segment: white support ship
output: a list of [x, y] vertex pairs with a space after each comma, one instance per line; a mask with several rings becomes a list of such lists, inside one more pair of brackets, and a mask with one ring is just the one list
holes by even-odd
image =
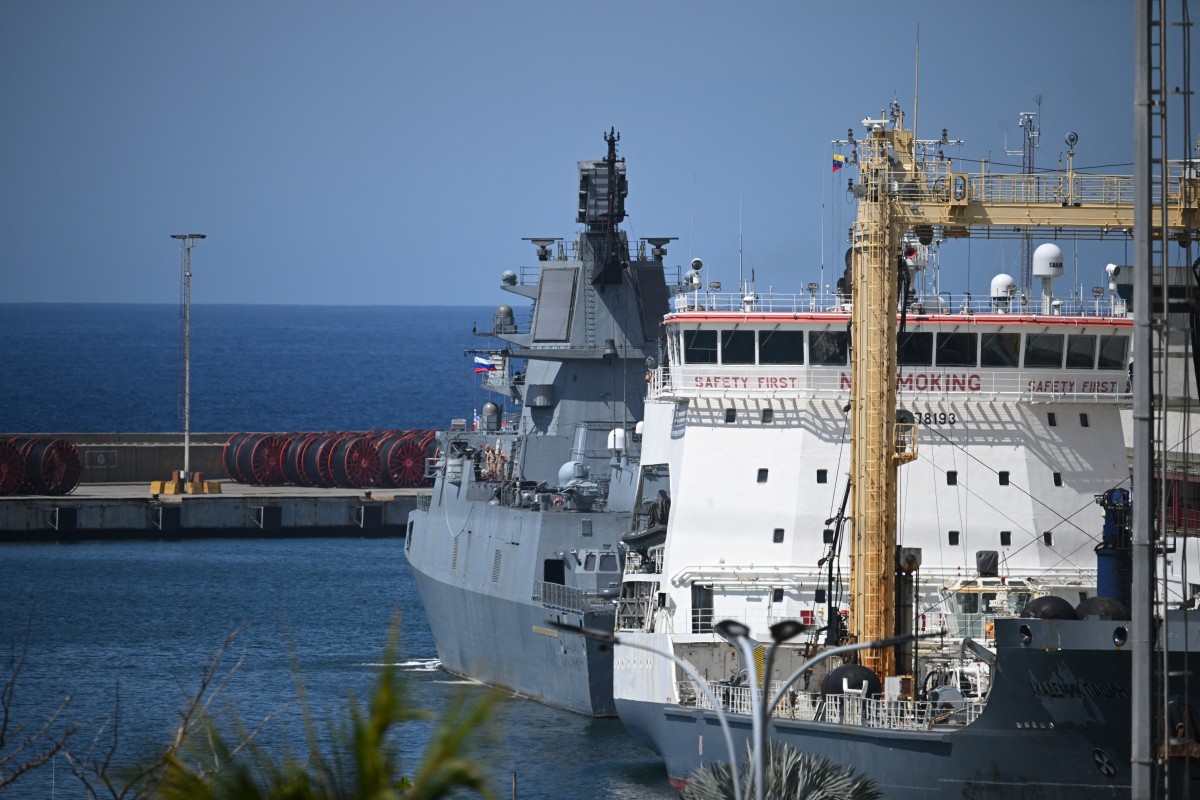
[[[1135, 325], [1108, 266], [1109, 293], [1088, 303], [1053, 297], [1063, 257], [1053, 244], [1037, 248], [1032, 273], [1042, 279], [1042, 298], [1023, 303], [1010, 277], [998, 275], [986, 300], [914, 295], [910, 288], [924, 241], [965, 237], [992, 224], [1027, 229], [1042, 237], [1064, 228], [1133, 230], [1133, 180], [1118, 176], [972, 176], [956, 172], [946, 159], [923, 159], [898, 109], [888, 118], [864, 121], [868, 135], [858, 142], [859, 206], [843, 295], [764, 297], [750, 290], [728, 299], [704, 291], [694, 269], [664, 322], [664, 363], [650, 363], [638, 492], [617, 608], [613, 692], [618, 713], [633, 736], [663, 756], [671, 782], [683, 782], [698, 766], [731, 760], [721, 727], [728, 716], [732, 750], [740, 755], [757, 730], [751, 685], [788, 693], [762, 725], [768, 737], [866, 772], [890, 798], [1014, 796], [1028, 786], [1041, 798], [1085, 798], [1129, 796], [1132, 666], [1144, 620], [1130, 623], [1130, 470], [1119, 413], [1132, 399]], [[1165, 538], [1159, 546], [1160, 637], [1150, 646], [1173, 652], [1156, 660], [1175, 677], [1200, 636], [1200, 625], [1179, 608], [1194, 595], [1178, 562], [1196, 561], [1195, 542]], [[1200, 733], [1190, 719], [1200, 700], [1182, 694], [1178, 704], [1147, 712], [1176, 733], [1162, 761], [1192, 789], [1200, 770], [1175, 773], [1200, 754]], [[1173, 172], [1167, 223], [1173, 231], [1196, 228], [1195, 180]], [[857, 664], [833, 658], [802, 671], [823, 646], [863, 642]], [[867, 643], [923, 630], [944, 636], [896, 650]], [[724, 621], [749, 630], [752, 649], [740, 654]], [[784, 645], [781, 624], [790, 619], [811, 626]], [[691, 664], [708, 687], [700, 687], [678, 666], [648, 649]]]
[[[633, 537], [618, 631], [670, 634], [677, 643], [692, 635], [709, 642], [713, 620], [736, 619], [759, 631], [782, 618], [827, 626], [829, 610], [846, 612], [846, 601], [829, 595], [837, 525], [849, 471], [850, 311], [834, 298], [770, 297], [743, 298], [688, 294], [677, 297], [676, 310], [664, 320], [669, 362], [652, 371], [643, 442], [643, 502], [665, 490], [672, 504], [664, 543], [649, 535]], [[1025, 313], [1012, 305], [1009, 276], [999, 276], [992, 300], [933, 298], [948, 309], [916, 301], [900, 339], [899, 406], [920, 429], [917, 458], [901, 472], [898, 539], [922, 590], [915, 628], [981, 636], [979, 620], [997, 593], [955, 592], [975, 580], [1025, 587], [1008, 598], [1015, 614], [1030, 597], [1052, 592], [1076, 603], [1094, 593], [1101, 512], [1094, 499], [1110, 488], [1128, 485], [1129, 473], [1119, 412], [1128, 401], [1131, 322], [1119, 297], [1084, 310], [1055, 306], [1056, 314]]]

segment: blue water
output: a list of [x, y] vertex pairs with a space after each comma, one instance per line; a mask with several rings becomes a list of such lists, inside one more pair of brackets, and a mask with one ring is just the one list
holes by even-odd
[[[252, 727], [295, 698], [294, 656], [316, 716], [335, 716], [349, 693], [368, 698], [394, 613], [400, 617], [400, 656], [412, 706], [437, 712], [455, 691], [482, 692], [433, 668], [437, 655], [399, 539], [247, 540], [0, 545], [0, 667], [32, 621], [27, 661], [16, 687], [14, 717], [30, 726], [43, 719], [69, 694], [74, 695], [63, 719], [79, 726], [75, 745], [81, 748], [120, 702], [122, 758], [131, 761], [163, 746], [206, 664], [231, 630], [242, 625], [226, 661], [244, 660], [215, 707]], [[463, 350], [488, 344], [470, 335], [472, 321], [490, 322], [491, 308], [219, 306], [193, 308], [193, 430], [299, 430], [439, 427], [485, 402]], [[179, 431], [177, 415], [178, 309], [153, 305], [0, 305], [0, 432]], [[480, 736], [479, 756], [498, 796], [511, 797], [514, 772], [519, 798], [672, 798], [663, 768], [652, 753], [631, 742], [617, 720], [594, 720], [506, 697]], [[4, 798], [83, 797], [63, 763], [53, 763], [12, 786]], [[261, 741], [273, 752], [304, 749], [295, 706], [269, 722]], [[414, 770], [433, 723], [404, 725], [395, 741], [407, 768]]]
[[[445, 427], [450, 418], [467, 416], [489, 398], [479, 390], [465, 349], [486, 348], [496, 340], [472, 336], [472, 324], [490, 330], [494, 307], [199, 305], [191, 309], [191, 430], [216, 432]], [[57, 304], [0, 304], [0, 432], [153, 432], [182, 430], [180, 395], [181, 379], [180, 312], [173, 305]]]

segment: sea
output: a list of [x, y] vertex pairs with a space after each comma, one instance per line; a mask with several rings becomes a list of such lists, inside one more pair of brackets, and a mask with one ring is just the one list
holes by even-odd
[[[472, 696], [489, 690], [441, 671], [421, 602], [398, 539], [242, 539], [0, 544], [0, 683], [15, 672], [9, 726], [22, 725], [26, 736], [61, 709], [52, 730], [73, 726], [72, 748], [82, 754], [95, 741], [104, 755], [117, 729], [115, 764], [132, 764], [164, 749], [209, 665], [220, 655], [221, 684], [210, 708], [220, 723], [260, 730], [256, 739], [270, 754], [305, 754], [304, 707], [322, 732], [346, 719], [348, 703], [367, 703], [386, 654], [390, 629], [396, 629], [396, 656], [410, 708], [432, 712], [432, 717], [398, 725], [394, 742], [406, 775], [415, 772], [440, 712], [461, 693]], [[493, 396], [480, 390], [470, 351], [490, 345], [471, 331], [491, 328], [493, 307], [192, 305], [190, 345], [190, 429], [203, 432], [443, 428], [451, 418], [469, 418]], [[181, 431], [181, 311], [174, 305], [0, 304], [0, 433], [159, 432]], [[486, 723], [475, 733], [473, 756], [498, 798], [672, 798], [665, 771], [654, 754], [631, 740], [618, 720], [588, 718], [503, 694]], [[10, 798], [85, 797], [84, 790], [61, 756], [23, 777], [2, 794]]]

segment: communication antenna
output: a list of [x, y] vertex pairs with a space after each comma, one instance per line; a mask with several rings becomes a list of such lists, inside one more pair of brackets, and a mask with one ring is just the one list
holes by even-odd
[[743, 224], [742, 201], [742, 195], [739, 193], [739, 253], [738, 251], [739, 259], [738, 263], [739, 267], [739, 292], [745, 292], [745, 287], [743, 269]]
[[[1036, 95], [1033, 99], [1037, 108], [1036, 112], [1021, 112], [1018, 124], [1022, 131], [1022, 149], [1018, 151], [1005, 149], [1006, 156], [1022, 156], [1022, 174], [1031, 176], [1034, 172], [1035, 154], [1040, 142], [1040, 111], [1043, 100], [1043, 95]], [[1032, 252], [1031, 233], [1027, 230], [1022, 234], [1020, 258], [1021, 292], [1024, 296], [1029, 296], [1032, 284]]]

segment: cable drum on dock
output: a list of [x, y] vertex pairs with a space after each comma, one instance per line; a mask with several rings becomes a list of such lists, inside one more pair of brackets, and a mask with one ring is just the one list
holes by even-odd
[[[52, 495], [65, 495], [71, 493], [78, 485], [82, 470], [82, 460], [76, 445], [65, 439], [19, 437], [7, 440], [10, 446], [18, 451], [22, 463], [20, 484], [13, 493]], [[12, 477], [0, 478], [0, 486], [7, 486]], [[3, 469], [7, 472], [13, 469], [11, 465]]]
[[241, 482], [259, 486], [274, 486], [283, 484], [282, 452], [285, 441], [284, 437], [273, 434], [252, 434], [241, 441], [237, 448], [235, 459], [236, 477]]
[[237, 482], [260, 486], [291, 485], [324, 488], [368, 488], [378, 486], [394, 488], [410, 488], [431, 485], [425, 474], [425, 463], [437, 450], [437, 433], [431, 430], [385, 430], [362, 432], [310, 432], [279, 434], [241, 432], [230, 435], [223, 449], [222, 460], [226, 475]]
[[408, 432], [401, 438], [387, 442], [381, 449], [381, 460], [384, 464], [383, 472], [388, 485], [402, 488], [428, 485], [425, 475], [425, 459], [432, 454], [430, 450], [431, 443], [436, 450], [436, 433], [432, 431], [414, 430]]
[[241, 477], [238, 471], [236, 462], [237, 450], [241, 443], [252, 434], [241, 432], [232, 435], [227, 441], [222, 450], [222, 465], [226, 476], [239, 482], [246, 482]]
[[330, 474], [337, 486], [348, 488], [364, 488], [376, 485], [381, 475], [378, 448], [368, 435], [347, 434], [336, 443], [330, 455]]
[[13, 495], [19, 492], [25, 480], [24, 463], [19, 448], [8, 439], [0, 439], [0, 495]]
[[283, 452], [283, 469], [286, 482], [298, 486], [313, 486], [305, 473], [303, 463], [304, 455], [308, 447], [317, 436], [314, 432], [288, 435], [288, 440]]

